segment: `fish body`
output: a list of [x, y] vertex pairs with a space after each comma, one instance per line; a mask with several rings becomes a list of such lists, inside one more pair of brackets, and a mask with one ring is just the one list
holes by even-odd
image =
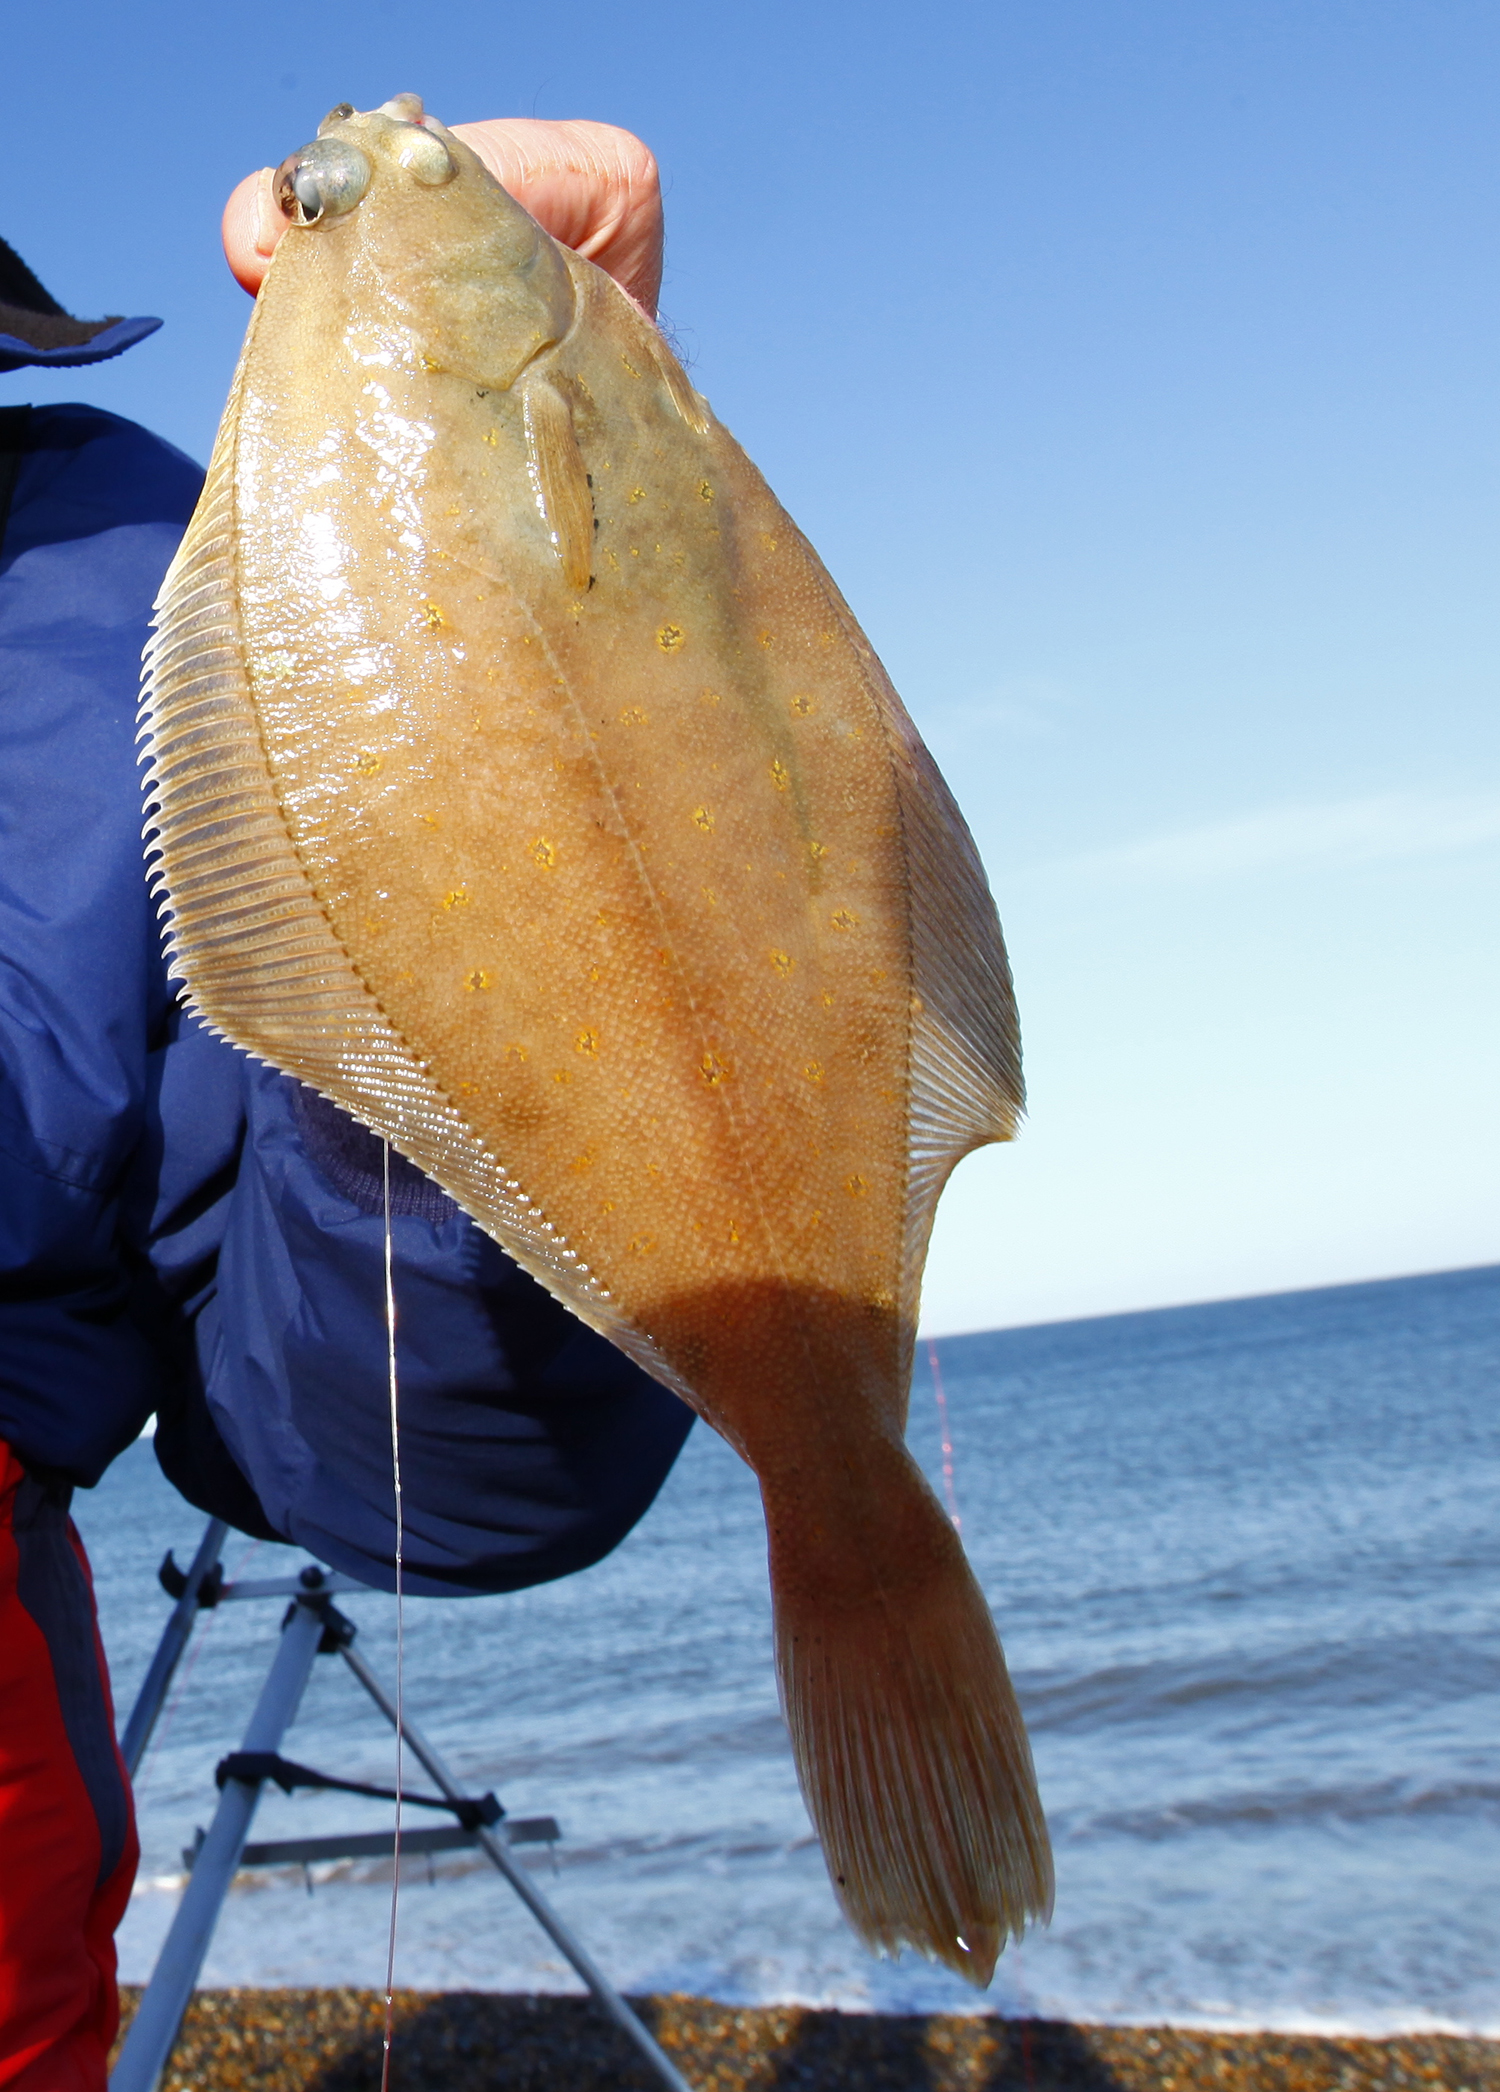
[[871, 1945], [913, 1944], [985, 1982], [1005, 1936], [1050, 1902], [1050, 1861], [1026, 1743], [991, 1622], [956, 1537], [902, 1443], [921, 1270], [938, 1192], [963, 1152], [1012, 1133], [1022, 1096], [1011, 980], [992, 901], [965, 824], [870, 648], [818, 558], [647, 319], [607, 276], [545, 235], [466, 147], [408, 100], [334, 120], [282, 177], [295, 214], [256, 307], [199, 508], [160, 600], [146, 703], [155, 834], [176, 962], [201, 1013], [239, 1045], [322, 1090], [431, 1173], [527, 1270], [693, 1405], [756, 1469], [766, 1507], [781, 1689], [803, 1785], [841, 1901]]

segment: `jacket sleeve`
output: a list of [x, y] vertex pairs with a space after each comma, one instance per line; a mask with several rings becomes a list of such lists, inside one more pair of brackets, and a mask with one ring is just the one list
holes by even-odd
[[[693, 1421], [687, 1408], [546, 1294], [421, 1174], [394, 1153], [390, 1158], [399, 1430], [407, 1588], [434, 1594], [512, 1589], [562, 1576], [600, 1559], [631, 1529], [658, 1491]], [[267, 1069], [239, 1060], [247, 1128], [219, 1251], [216, 1288], [197, 1314], [197, 1357], [214, 1422], [278, 1531], [367, 1582], [392, 1585], [394, 1502], [384, 1286], [384, 1212], [381, 1143], [322, 1098]]]
[[133, 425], [86, 408], [7, 409], [4, 432], [14, 476], [9, 518], [0, 543], [0, 1434], [30, 1467], [88, 1484], [141, 1429], [157, 1399], [156, 1347], [135, 1313], [134, 1271], [121, 1234], [124, 1183], [145, 1123], [148, 1046], [168, 1003], [142, 865], [134, 741], [140, 653], [156, 588], [195, 500], [200, 476], [191, 462]]

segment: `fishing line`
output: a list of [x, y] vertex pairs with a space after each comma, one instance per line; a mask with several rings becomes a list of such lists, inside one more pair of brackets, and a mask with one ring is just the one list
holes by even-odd
[[396, 1663], [396, 1726], [395, 1827], [393, 1843], [393, 1873], [389, 1921], [381, 2081], [381, 2092], [389, 2092], [394, 2006], [394, 1973], [399, 1899], [404, 1771], [404, 1531], [399, 1439], [398, 1390], [389, 1142], [382, 1139], [382, 1170], [384, 1237], [384, 1280], [387, 1368], [395, 1528]]
[[961, 1535], [962, 1527], [955, 1495], [953, 1449], [950, 1435], [947, 1407], [936, 1342], [929, 1338], [927, 1347], [939, 1418], [943, 1484], [948, 1514], [955, 1531]]

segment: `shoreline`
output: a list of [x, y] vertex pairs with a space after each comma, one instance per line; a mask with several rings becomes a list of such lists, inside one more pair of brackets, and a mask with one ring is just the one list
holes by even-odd
[[[631, 2001], [696, 2092], [1002, 2092], [1429, 2092], [1500, 2092], [1500, 2041], [1444, 2033], [1369, 2037], [1088, 2025], [970, 2015], [883, 2015], [798, 2006], [739, 2007], [673, 1994]], [[391, 2092], [652, 2092], [655, 2085], [624, 2038], [585, 1997], [403, 1990], [397, 1994]], [[195, 1995], [160, 2092], [376, 2092], [380, 2082], [383, 1995], [373, 1990], [334, 1989], [206, 1990]], [[128, 2023], [140, 1992], [122, 1988], [123, 2023]]]

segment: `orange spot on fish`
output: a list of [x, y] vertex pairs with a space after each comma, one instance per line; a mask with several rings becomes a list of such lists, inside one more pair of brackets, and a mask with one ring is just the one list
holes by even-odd
[[817, 1061], [810, 1061], [805, 1065], [804, 1073], [808, 1079], [816, 1084], [821, 1084], [824, 1080], [824, 1069], [821, 1063]]
[[381, 769], [383, 759], [379, 753], [365, 749], [356, 757], [354, 767], [362, 775], [373, 775]]
[[840, 908], [830, 916], [830, 926], [842, 933], [848, 933], [858, 926], [858, 918], [849, 908]]
[[852, 1197], [862, 1197], [868, 1193], [869, 1187], [867, 1180], [861, 1175], [855, 1174], [846, 1179], [845, 1189]]
[[680, 625], [669, 622], [660, 627], [656, 635], [658, 647], [668, 654], [679, 650], [685, 642], [685, 632]]
[[770, 961], [774, 969], [784, 978], [789, 976], [795, 965], [795, 961], [791, 955], [783, 951], [772, 949], [769, 954]]
[[531, 856], [538, 866], [545, 869], [552, 869], [556, 867], [558, 856], [556, 845], [549, 837], [537, 837], [531, 847]]
[[444, 612], [436, 602], [427, 599], [422, 606], [422, 612], [425, 624], [429, 630], [441, 629], [445, 624]]
[[691, 818], [695, 826], [705, 833], [712, 831], [715, 825], [715, 818], [711, 810], [705, 806], [700, 806], [693, 811]]
[[592, 1057], [597, 1057], [599, 1050], [599, 1036], [593, 1029], [585, 1028], [579, 1032], [575, 1041], [575, 1048], [579, 1053]]
[[471, 992], [487, 990], [491, 984], [489, 975], [483, 968], [476, 968], [464, 977], [464, 989]]
[[729, 1064], [711, 1051], [705, 1053], [700, 1063], [700, 1071], [706, 1083], [710, 1086], [717, 1086], [729, 1078], [731, 1071]]
[[810, 716], [816, 709], [815, 700], [808, 694], [795, 694], [790, 701], [790, 709], [793, 715], [799, 717]]
[[631, 725], [641, 725], [647, 723], [648, 716], [644, 708], [638, 705], [626, 705], [619, 713], [620, 724]]
[[471, 898], [464, 883], [460, 884], [445, 894], [443, 898], [442, 904], [445, 909], [451, 910], [468, 904]]
[[770, 774], [778, 790], [785, 791], [790, 783], [790, 773], [786, 766], [777, 758], [772, 761], [770, 768]]

